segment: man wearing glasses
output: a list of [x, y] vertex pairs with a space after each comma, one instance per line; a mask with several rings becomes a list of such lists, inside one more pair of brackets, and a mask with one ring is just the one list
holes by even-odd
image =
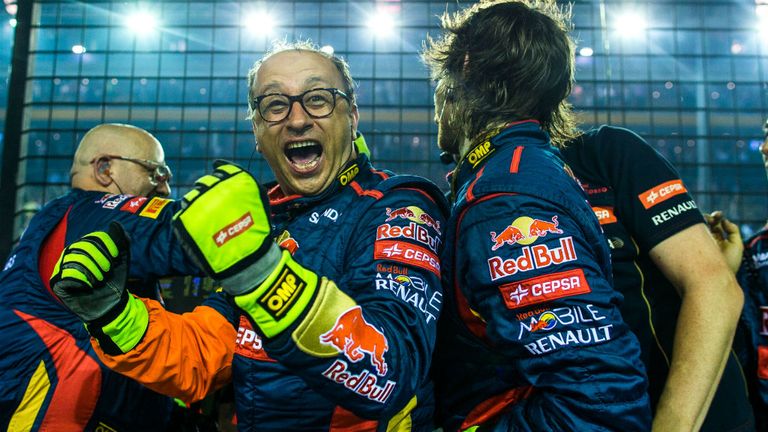
[[161, 197], [169, 196], [171, 172], [164, 161], [164, 152], [158, 140], [143, 129], [121, 124], [103, 124], [86, 133], [76, 151], [71, 171], [71, 192], [48, 203], [33, 219], [0, 275], [0, 330], [8, 343], [0, 344], [0, 430], [131, 430], [164, 431], [170, 423], [175, 404], [172, 400], [108, 369], [99, 361], [89, 342], [89, 336], [80, 319], [54, 296], [48, 281], [64, 247], [94, 229], [104, 229], [112, 221], [119, 221], [132, 236], [131, 255], [130, 291], [144, 297], [159, 298], [154, 279], [164, 276], [201, 273], [182, 252], [170, 229], [170, 219], [180, 204]]
[[[357, 139], [358, 113], [352, 79], [345, 61], [302, 42], [277, 48], [256, 64], [249, 74], [249, 105], [257, 147], [271, 167], [278, 181], [263, 194], [252, 177], [235, 165], [217, 165], [213, 175], [202, 177], [183, 200], [182, 211], [174, 217], [174, 227], [187, 248], [224, 289], [192, 312], [180, 316], [165, 311], [155, 302], [122, 297], [121, 258], [108, 253], [66, 250], [61, 271], [52, 281], [56, 292], [73, 310], [96, 304], [105, 312], [96, 317], [84, 317], [101, 358], [107, 365], [163, 393], [191, 402], [233, 379], [238, 430], [432, 430], [432, 387], [428, 374], [442, 296], [439, 258], [445, 207], [440, 190], [420, 177], [400, 176], [374, 169]], [[125, 240], [116, 228], [107, 233], [96, 233], [80, 243], [120, 249]], [[96, 275], [73, 259], [85, 256], [108, 262], [102, 284]], [[83, 277], [66, 277], [64, 269]], [[101, 286], [105, 284], [116, 289], [114, 294]]]

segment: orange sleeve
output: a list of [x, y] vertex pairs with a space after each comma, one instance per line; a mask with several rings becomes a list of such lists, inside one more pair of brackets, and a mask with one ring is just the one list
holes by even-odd
[[180, 315], [166, 311], [157, 301], [141, 298], [149, 313], [149, 325], [143, 338], [135, 348], [128, 353], [116, 356], [107, 355], [100, 348], [96, 339], [91, 337], [91, 343], [99, 357], [108, 367], [123, 375], [138, 381], [156, 392], [180, 399], [188, 404], [203, 399], [208, 393], [217, 389], [230, 382], [233, 355], [237, 333], [231, 324], [214, 309], [206, 306], [199, 306], [191, 312]]

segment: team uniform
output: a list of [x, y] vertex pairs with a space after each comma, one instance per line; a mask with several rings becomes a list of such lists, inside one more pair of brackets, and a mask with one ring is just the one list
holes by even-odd
[[768, 226], [764, 228], [745, 242], [744, 260], [738, 274], [739, 282], [745, 294], [745, 303], [736, 337], [735, 347], [745, 368], [755, 415], [762, 430], [768, 429]]
[[[433, 389], [428, 376], [442, 301], [439, 254], [446, 207], [439, 189], [421, 177], [395, 176], [373, 169], [365, 155], [361, 155], [356, 161], [349, 163], [330, 187], [317, 196], [281, 196], [277, 187], [270, 192], [273, 230], [279, 245], [304, 267], [334, 282], [338, 289], [355, 302], [344, 313], [324, 318], [326, 325], [316, 325], [320, 316], [334, 309], [337, 296], [321, 301], [319, 293], [291, 327], [274, 337], [266, 337], [224, 291], [207, 299], [204, 305], [183, 316], [171, 315], [148, 300], [149, 324], [142, 341], [128, 353], [111, 357], [101, 354], [112, 368], [134, 376], [157, 390], [194, 401], [231, 378], [234, 385], [238, 430], [432, 430]], [[299, 289], [301, 284], [283, 277], [279, 289]], [[180, 351], [167, 350], [170, 342], [185, 347]]]
[[569, 173], [537, 121], [525, 121], [510, 125], [476, 145], [464, 157], [452, 175], [453, 208], [446, 232], [443, 281], [446, 292], [446, 303], [439, 330], [435, 366], [439, 418], [446, 430], [461, 430], [479, 426], [480, 430], [615, 430], [632, 431], [649, 430], [651, 421], [645, 374], [637, 340], [622, 319], [618, 307], [621, 297], [612, 287], [609, 249], [583, 192]]
[[[664, 240], [687, 228], [705, 222], [696, 205], [674, 168], [641, 138], [632, 132], [621, 128], [604, 126], [586, 132], [567, 146], [562, 152], [564, 159], [581, 183], [588, 196], [589, 202], [602, 227], [610, 247], [615, 288], [625, 296], [620, 313], [640, 341], [642, 356], [649, 378], [649, 391], [652, 408], [657, 404], [667, 379], [681, 300], [680, 295], [650, 258], [649, 251]], [[707, 431], [749, 430], [754, 427], [741, 369], [735, 355], [731, 353], [702, 430]]]
[[[0, 347], [0, 429], [73, 431], [92, 430], [165, 430], [169, 422], [174, 404], [172, 400], [110, 370], [101, 363], [91, 347], [90, 338], [80, 319], [66, 308], [51, 291], [49, 279], [65, 246], [93, 230], [106, 228], [110, 221], [119, 221], [131, 235], [131, 278], [137, 281], [136, 286], [155, 288], [153, 280], [161, 276], [181, 274], [200, 274], [199, 270], [185, 257], [170, 230], [170, 221], [179, 204], [166, 199], [107, 194], [76, 189], [48, 204], [32, 220], [0, 275], [0, 331], [6, 341]], [[134, 291], [142, 296], [159, 295], [151, 290]]]

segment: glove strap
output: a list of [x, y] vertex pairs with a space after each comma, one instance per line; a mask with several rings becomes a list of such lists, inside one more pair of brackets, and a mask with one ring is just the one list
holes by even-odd
[[301, 266], [293, 259], [288, 251], [282, 251], [281, 258], [274, 269], [256, 289], [248, 294], [236, 296], [234, 299], [236, 304], [250, 315], [254, 322], [262, 331], [266, 337], [275, 337], [294, 323], [301, 316], [313, 298], [318, 286], [318, 276], [313, 272]]
[[142, 339], [148, 326], [149, 318], [148, 311], [142, 301], [132, 295], [125, 295], [126, 302], [121, 301], [113, 310], [118, 311], [117, 315], [110, 313], [99, 319], [86, 324], [87, 331], [98, 341], [103, 351], [109, 355], [118, 355], [126, 353], [135, 347]]

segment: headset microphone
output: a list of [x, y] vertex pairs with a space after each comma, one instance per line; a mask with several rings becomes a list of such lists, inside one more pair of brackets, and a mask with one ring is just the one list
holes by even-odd
[[452, 164], [456, 162], [452, 154], [448, 152], [444, 151], [440, 154], [439, 158], [442, 163], [446, 165]]

